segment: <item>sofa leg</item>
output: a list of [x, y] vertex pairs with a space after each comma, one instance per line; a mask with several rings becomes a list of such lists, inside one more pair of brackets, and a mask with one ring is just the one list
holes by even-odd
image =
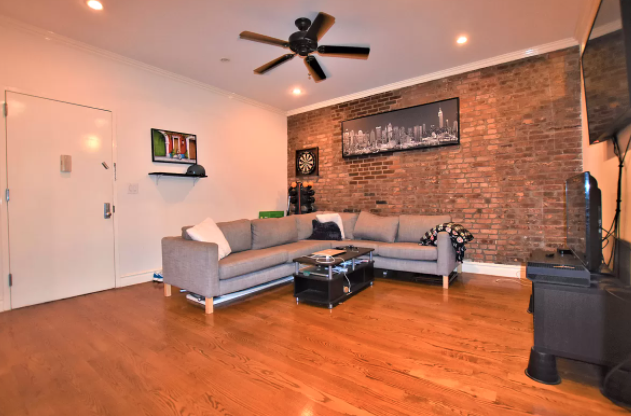
[[166, 297], [170, 297], [171, 295], [171, 285], [169, 284], [164, 283], [164, 296]]
[[211, 297], [206, 297], [205, 302], [205, 314], [212, 314], [213, 312], [213, 298]]
[[448, 289], [449, 287], [449, 276], [444, 276], [442, 277], [443, 285], [443, 289]]

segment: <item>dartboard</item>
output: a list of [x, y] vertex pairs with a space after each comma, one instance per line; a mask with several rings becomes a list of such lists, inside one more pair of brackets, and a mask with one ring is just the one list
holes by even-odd
[[308, 149], [300, 150], [296, 152], [296, 170], [297, 174], [302, 175], [310, 175], [317, 174], [318, 160], [317, 161], [318, 153], [317, 148], [313, 149]]

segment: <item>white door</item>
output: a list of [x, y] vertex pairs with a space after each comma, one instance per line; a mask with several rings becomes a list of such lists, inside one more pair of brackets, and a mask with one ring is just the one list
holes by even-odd
[[[113, 202], [114, 177], [111, 112], [7, 91], [7, 176], [9, 192], [8, 213], [10, 272], [12, 276], [11, 297], [12, 309], [108, 289], [115, 287], [114, 232], [113, 218], [105, 216], [105, 204]], [[61, 156], [70, 156], [71, 172], [62, 172]]]

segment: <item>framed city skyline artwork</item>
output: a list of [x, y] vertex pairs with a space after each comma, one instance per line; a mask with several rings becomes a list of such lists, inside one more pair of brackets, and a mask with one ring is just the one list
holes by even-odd
[[197, 137], [193, 134], [182, 133], [159, 129], [154, 129], [151, 129], [152, 159], [153, 162], [188, 164], [197, 164]]
[[444, 100], [403, 109], [386, 112], [342, 122], [342, 157], [348, 157], [427, 148], [460, 144], [459, 97]]

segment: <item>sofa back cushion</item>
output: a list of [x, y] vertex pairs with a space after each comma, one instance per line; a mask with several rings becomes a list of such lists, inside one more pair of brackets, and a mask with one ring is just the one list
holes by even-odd
[[338, 214], [341, 216], [343, 224], [345, 239], [355, 239], [354, 231], [359, 214], [355, 213], [342, 212]]
[[243, 219], [234, 221], [217, 223], [217, 225], [224, 234], [231, 248], [232, 252], [239, 252], [249, 250], [252, 248], [252, 240], [251, 221], [246, 219]]
[[262, 249], [298, 241], [298, 230], [295, 218], [291, 217], [277, 218], [259, 219], [251, 221], [252, 227], [252, 249]]
[[451, 221], [451, 217], [448, 215], [401, 215], [399, 218], [399, 223], [398, 232], [396, 240], [398, 242], [419, 242], [422, 236], [434, 226]]
[[[217, 223], [217, 225], [224, 235], [230, 246], [232, 252], [239, 252], [252, 249], [252, 240], [251, 221], [246, 219]], [[182, 239], [191, 240], [191, 237], [189, 236], [187, 230], [192, 226], [184, 226], [182, 229]]]
[[317, 213], [308, 213], [310, 214], [293, 215], [290, 217], [295, 219], [298, 235], [298, 240], [303, 240], [308, 238], [312, 235], [313, 231], [312, 221], [316, 218]]
[[362, 211], [359, 215], [356, 222], [353, 234], [355, 239], [374, 240], [372, 241], [394, 242], [397, 232], [399, 219], [395, 216], [387, 217], [378, 216], [366, 211]]

